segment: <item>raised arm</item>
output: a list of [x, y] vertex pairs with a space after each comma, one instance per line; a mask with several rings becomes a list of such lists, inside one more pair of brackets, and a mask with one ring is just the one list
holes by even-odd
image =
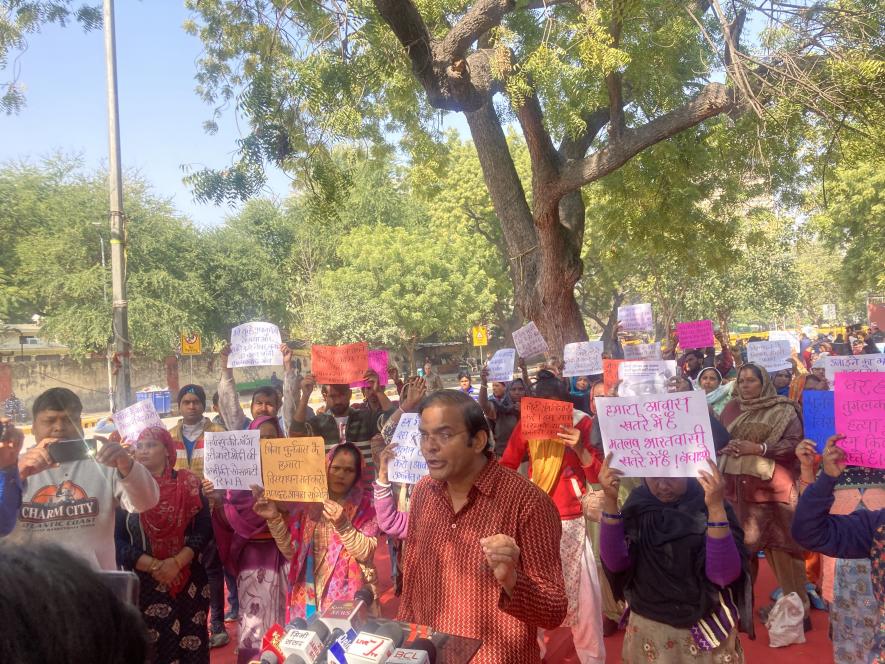
[[806, 549], [836, 558], [865, 558], [870, 556], [875, 529], [885, 523], [885, 511], [857, 511], [848, 515], [830, 515], [829, 511], [834, 501], [833, 493], [838, 479], [845, 467], [845, 452], [834, 444], [844, 436], [839, 435], [830, 437], [824, 450], [822, 465], [823, 470], [816, 481], [803, 492], [799, 499], [792, 525], [792, 534], [797, 543]]
[[229, 345], [225, 344], [221, 351], [221, 359], [222, 373], [218, 384], [219, 406], [219, 411], [227, 429], [232, 430], [241, 430], [245, 428], [246, 417], [240, 405], [232, 370], [228, 365], [229, 357], [231, 350]]

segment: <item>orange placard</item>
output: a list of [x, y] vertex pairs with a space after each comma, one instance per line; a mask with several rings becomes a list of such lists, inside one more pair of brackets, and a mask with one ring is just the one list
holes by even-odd
[[603, 359], [603, 381], [606, 394], [617, 385], [619, 378], [619, 365], [624, 361], [619, 359]]
[[547, 399], [533, 398], [523, 398], [520, 404], [520, 418], [523, 436], [526, 440], [549, 439], [556, 440], [561, 426], [573, 427], [573, 407], [571, 403]]
[[320, 384], [349, 384], [361, 381], [368, 368], [368, 344], [363, 342], [338, 346], [329, 346], [313, 345], [311, 349], [312, 362], [311, 367], [311, 372]]

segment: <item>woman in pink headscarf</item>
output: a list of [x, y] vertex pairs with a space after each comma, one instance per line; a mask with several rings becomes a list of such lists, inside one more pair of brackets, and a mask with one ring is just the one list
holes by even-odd
[[212, 538], [212, 528], [207, 501], [200, 496], [200, 481], [188, 470], [175, 470], [176, 445], [166, 428], [152, 427], [142, 432], [132, 446], [134, 457], [150, 471], [159, 486], [160, 498], [155, 507], [141, 514], [118, 510], [115, 533], [117, 561], [125, 569], [134, 570], [140, 579], [139, 603], [153, 648], [154, 663], [209, 664], [207, 617], [209, 606], [209, 589], [207, 575], [199, 560], [200, 551]]
[[359, 449], [351, 443], [344, 443], [331, 448], [326, 457], [328, 491], [329, 499], [322, 504], [300, 504], [288, 516], [281, 513], [274, 501], [261, 497], [255, 502], [255, 512], [266, 519], [281, 551], [291, 562], [289, 574], [290, 589], [287, 607], [287, 621], [299, 617], [307, 619], [337, 599], [352, 599], [356, 591], [367, 585], [377, 598], [376, 575], [373, 559], [379, 533], [371, 494], [363, 487], [364, 463]]
[[[273, 624], [283, 623], [285, 612], [288, 563], [279, 550], [265, 520], [253, 511], [254, 500], [251, 490], [215, 491], [211, 481], [203, 479], [203, 489], [213, 504], [212, 521], [220, 557], [225, 569], [237, 579], [237, 591], [240, 610], [239, 615], [238, 664], [245, 664], [259, 657], [263, 636]], [[261, 439], [284, 438], [275, 417], [257, 417], [249, 426], [250, 430], [259, 430]]]

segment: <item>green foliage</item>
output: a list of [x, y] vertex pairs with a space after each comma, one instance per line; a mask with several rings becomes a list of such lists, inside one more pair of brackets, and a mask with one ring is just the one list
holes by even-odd
[[[83, 4], [77, 7], [74, 0], [5, 0], [0, 15], [0, 72], [7, 69], [11, 52], [24, 52], [27, 48], [27, 35], [39, 32], [44, 24], [57, 24], [63, 27], [72, 22], [79, 23], [84, 31], [100, 28], [102, 21], [102, 13], [100, 5]], [[17, 72], [11, 81], [0, 83], [0, 112], [11, 114], [19, 112], [26, 103], [22, 85], [17, 81]]]
[[[1, 302], [11, 303], [4, 315], [12, 319], [40, 315], [46, 336], [70, 346], [75, 355], [104, 351], [111, 336], [110, 264], [106, 177], [102, 174], [84, 173], [77, 162], [57, 157], [39, 167], [27, 164], [8, 165], [0, 170], [0, 225], [7, 239], [2, 262], [9, 271], [0, 295]], [[135, 352], [153, 356], [163, 356], [176, 346], [181, 330], [203, 331], [202, 323], [211, 304], [200, 278], [201, 247], [196, 229], [175, 213], [167, 202], [156, 197], [142, 180], [128, 179], [125, 192], [129, 242], [127, 256], [130, 334]], [[101, 240], [106, 248], [106, 267], [102, 269]]]
[[812, 228], [820, 233], [826, 242], [829, 249], [837, 255], [844, 252], [843, 268], [838, 271], [838, 281], [847, 297], [867, 292], [879, 293], [885, 290], [885, 196], [885, 163], [879, 157], [836, 169], [834, 180], [829, 183], [826, 201], [820, 201]]

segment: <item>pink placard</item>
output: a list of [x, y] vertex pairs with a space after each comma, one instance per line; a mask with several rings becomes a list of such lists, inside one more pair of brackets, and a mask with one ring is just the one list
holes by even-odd
[[[379, 381], [382, 386], [386, 386], [388, 382], [388, 351], [384, 350], [368, 350], [368, 366], [369, 370], [373, 370], [379, 375]], [[367, 381], [358, 381], [351, 384], [351, 387], [357, 388], [368, 387]]]
[[846, 459], [849, 464], [874, 468], [885, 468], [885, 373], [877, 372], [862, 372], [860, 373], [836, 373], [835, 378], [835, 431], [846, 436], [837, 444], [846, 451]]
[[677, 323], [676, 329], [680, 347], [684, 350], [693, 349], [700, 349], [714, 346], [714, 339], [713, 324], [711, 320], [701, 320], [697, 321], [684, 323]]

